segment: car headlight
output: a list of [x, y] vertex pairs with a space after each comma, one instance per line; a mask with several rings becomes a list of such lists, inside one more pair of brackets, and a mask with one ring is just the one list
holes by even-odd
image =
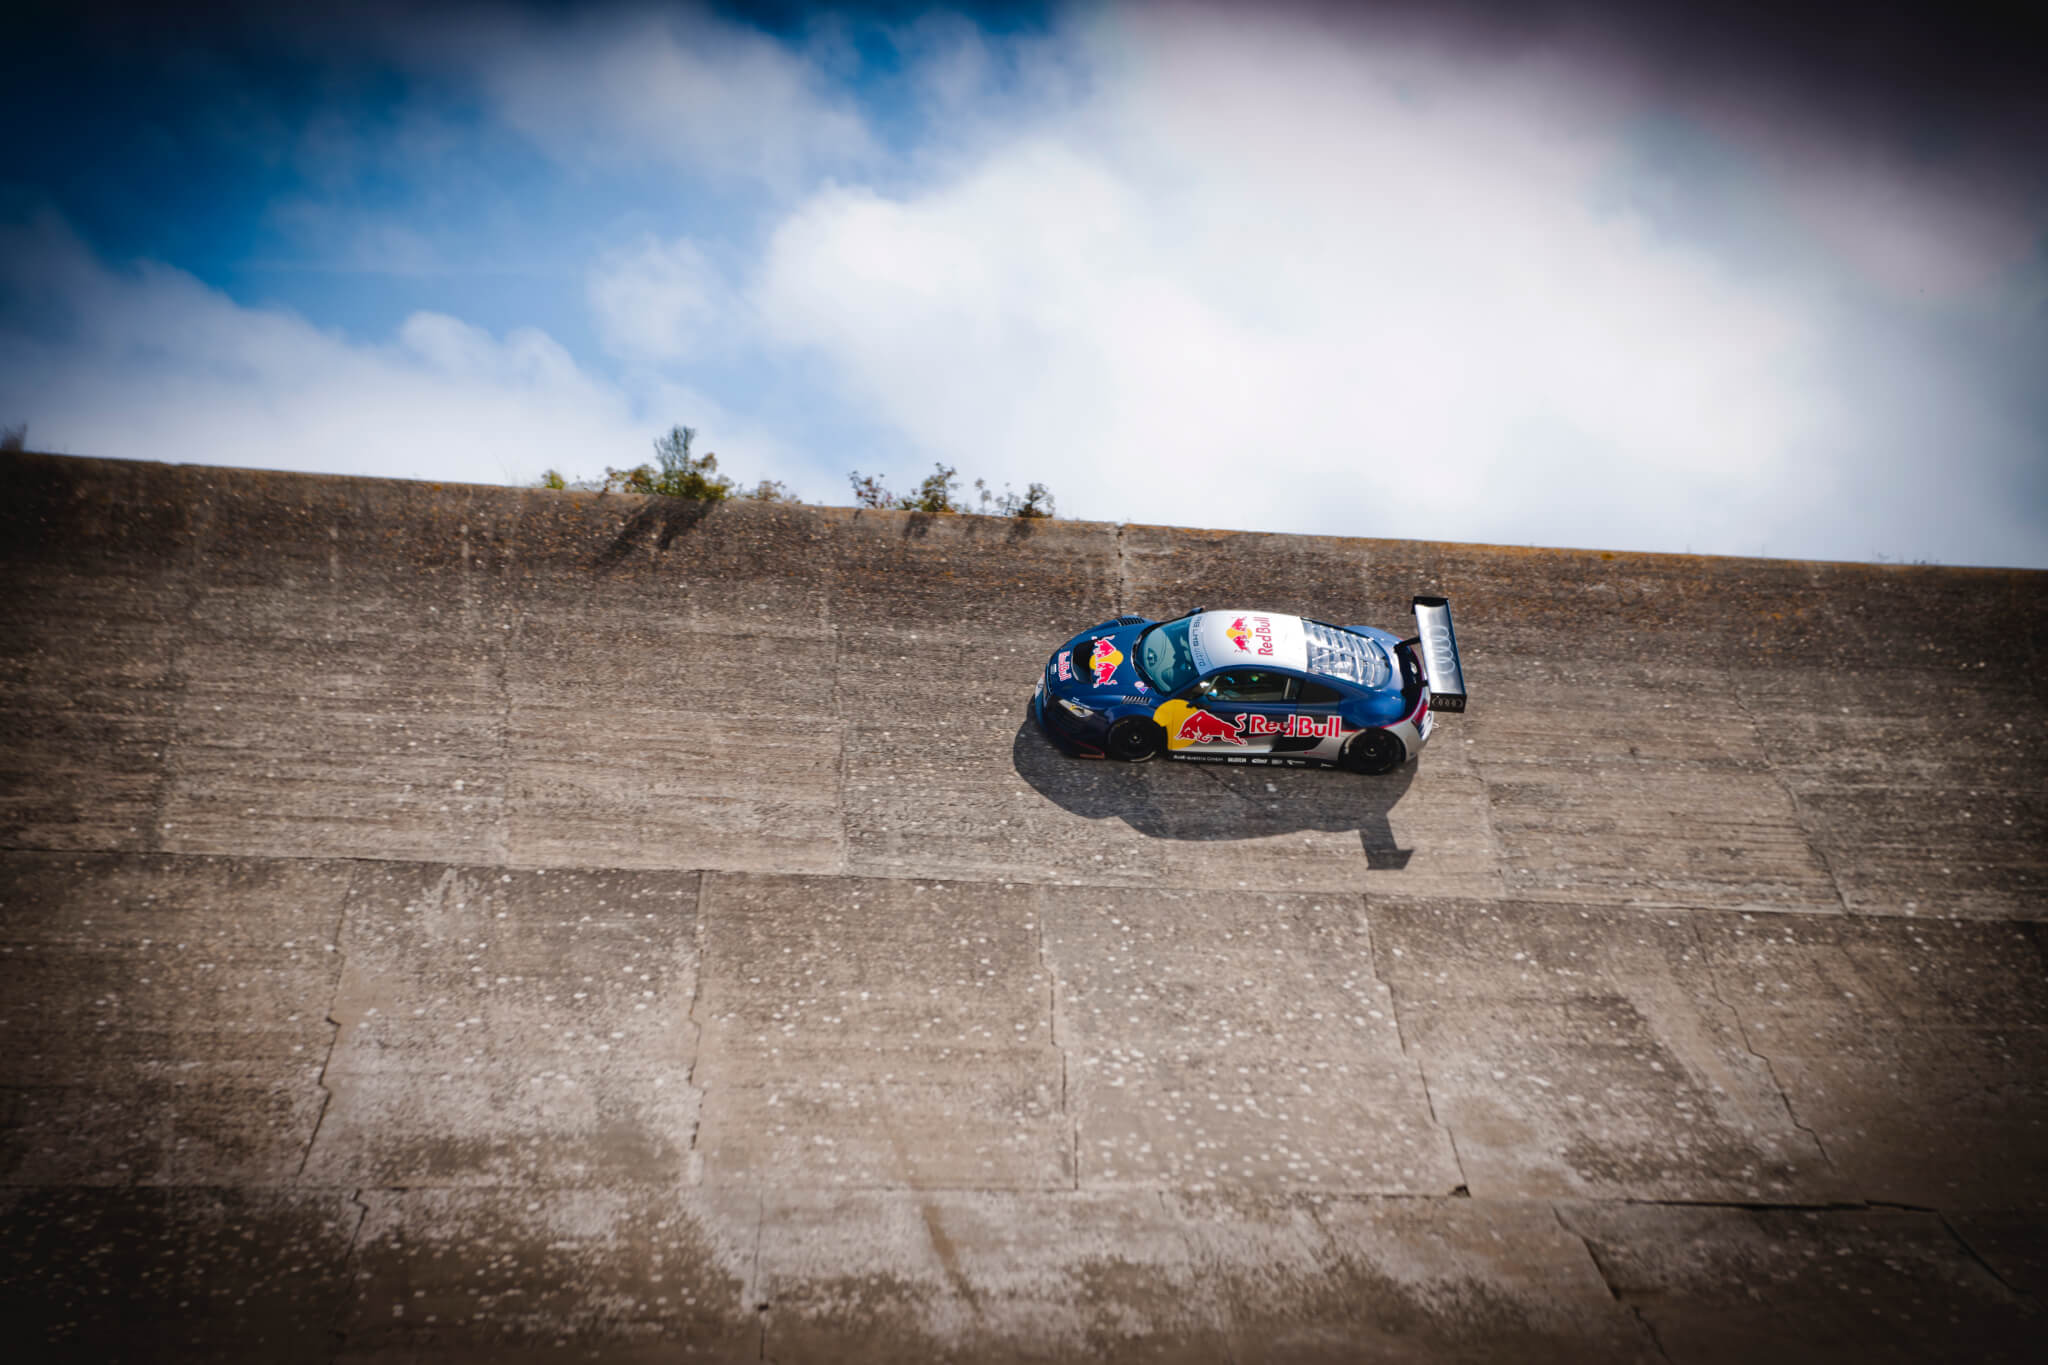
[[1095, 710], [1070, 699], [1060, 698], [1058, 703], [1073, 716], [1084, 719], [1092, 717], [1097, 714]]

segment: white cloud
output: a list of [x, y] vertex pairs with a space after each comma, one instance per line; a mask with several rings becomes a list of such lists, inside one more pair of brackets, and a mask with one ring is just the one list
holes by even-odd
[[652, 7], [555, 15], [486, 9], [457, 13], [444, 21], [402, 21], [392, 41], [419, 68], [441, 76], [459, 73], [474, 83], [498, 117], [572, 170], [591, 164], [613, 167], [648, 162], [724, 179], [758, 181], [780, 190], [798, 187], [823, 170], [866, 162], [875, 146], [863, 116], [804, 55], [755, 30], [721, 20], [704, 9]]
[[710, 348], [731, 344], [738, 325], [738, 306], [721, 274], [698, 245], [684, 237], [666, 243], [647, 235], [630, 245], [607, 253], [589, 270], [586, 293], [600, 340], [611, 353], [631, 364], [687, 362]]
[[[2040, 409], [2023, 358], [2043, 352], [2041, 310], [1998, 294], [2041, 220], [1965, 157], [1943, 174], [1878, 148], [1860, 159], [1820, 123], [1794, 139], [1564, 40], [1469, 46], [1362, 25], [1125, 6], [1077, 11], [1049, 33], [1006, 39], [940, 16], [891, 31], [903, 65], [876, 84], [845, 31], [823, 25], [799, 48], [697, 12], [467, 13], [383, 30], [372, 40], [484, 97], [486, 113], [548, 149], [568, 197], [588, 163], [645, 171], [692, 203], [688, 223], [657, 223], [616, 185], [562, 216], [575, 239], [626, 243], [593, 259], [547, 263], [582, 282], [594, 333], [617, 373], [596, 373], [538, 330], [492, 334], [438, 313], [416, 313], [380, 344], [355, 344], [287, 313], [244, 307], [165, 266], [110, 270], [49, 225], [0, 242], [0, 419], [78, 452], [497, 481], [639, 461], [651, 432], [688, 420], [743, 478], [785, 477], [810, 496], [841, 496], [848, 465], [914, 481], [936, 458], [997, 483], [1050, 482], [1066, 515], [1278, 530], [1817, 556], [2048, 563]], [[310, 201], [277, 205], [274, 223], [337, 259], [404, 273], [429, 259], [430, 195], [375, 220], [323, 216]], [[435, 114], [363, 139], [323, 126], [301, 151], [342, 178], [399, 142], [456, 178], [478, 132]], [[1707, 171], [1645, 148], [1672, 118], [1710, 129]], [[870, 131], [855, 96], [888, 111], [889, 147]], [[1671, 190], [1653, 215], [1645, 163]]]
[[1768, 489], [1838, 416], [1810, 380], [1820, 337], [1811, 311], [1595, 202], [1614, 152], [1600, 95], [1539, 60], [1452, 68], [1413, 48], [1344, 47], [1302, 30], [1173, 22], [1146, 29], [1130, 16], [1092, 35], [1106, 93], [991, 147], [973, 169], [910, 196], [834, 187], [812, 196], [774, 235], [755, 298], [771, 336], [828, 355], [850, 393], [908, 436], [921, 456], [1053, 483], [1073, 513], [1203, 524], [1525, 539], [1532, 496], [1570, 508], [1576, 478], [1607, 481], [1588, 499], [1621, 520], [1584, 529], [1633, 544], [1659, 519], [1727, 548], [1756, 547], [1728, 488]]
[[747, 453], [746, 478], [781, 471], [790, 453], [773, 436], [685, 385], [651, 383], [630, 390], [581, 368], [563, 347], [539, 330], [518, 328], [500, 337], [442, 313], [414, 312], [387, 343], [359, 345], [284, 311], [247, 308], [180, 271], [153, 262], [109, 270], [53, 218], [0, 229], [0, 295], [8, 322], [0, 331], [0, 412], [27, 422], [38, 449], [181, 462], [495, 483], [529, 481], [551, 466], [575, 477], [645, 460], [651, 436], [679, 413]]

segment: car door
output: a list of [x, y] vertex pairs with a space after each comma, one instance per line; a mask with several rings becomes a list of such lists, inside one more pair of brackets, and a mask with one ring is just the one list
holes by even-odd
[[1291, 718], [1284, 724], [1282, 734], [1274, 739], [1273, 753], [1278, 756], [1334, 763], [1341, 752], [1343, 737], [1342, 709], [1348, 698], [1344, 691], [1328, 682], [1313, 678], [1298, 679], [1291, 696]]
[[1217, 724], [1204, 729], [1221, 742], [1214, 747], [1233, 757], [1271, 754], [1277, 740], [1288, 732], [1293, 706], [1289, 697], [1297, 680], [1290, 675], [1271, 668], [1238, 667], [1225, 669], [1211, 676], [1207, 690], [1197, 703], [1198, 709], [1216, 719]]

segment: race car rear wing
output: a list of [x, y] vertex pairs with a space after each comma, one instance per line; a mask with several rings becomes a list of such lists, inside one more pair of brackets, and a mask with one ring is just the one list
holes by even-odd
[[1417, 619], [1419, 643], [1424, 662], [1432, 709], [1441, 712], [1463, 712], [1466, 708], [1466, 690], [1448, 600], [1442, 597], [1415, 596], [1412, 604]]

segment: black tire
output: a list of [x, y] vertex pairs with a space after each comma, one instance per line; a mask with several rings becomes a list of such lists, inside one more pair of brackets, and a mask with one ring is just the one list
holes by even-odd
[[1110, 728], [1104, 748], [1110, 758], [1126, 762], [1141, 762], [1152, 758], [1163, 751], [1166, 737], [1164, 729], [1147, 717], [1129, 716], [1118, 721]]
[[1344, 745], [1340, 760], [1342, 766], [1351, 771], [1367, 775], [1381, 775], [1399, 766], [1407, 757], [1406, 747], [1399, 737], [1384, 729], [1367, 729], [1356, 734]]

